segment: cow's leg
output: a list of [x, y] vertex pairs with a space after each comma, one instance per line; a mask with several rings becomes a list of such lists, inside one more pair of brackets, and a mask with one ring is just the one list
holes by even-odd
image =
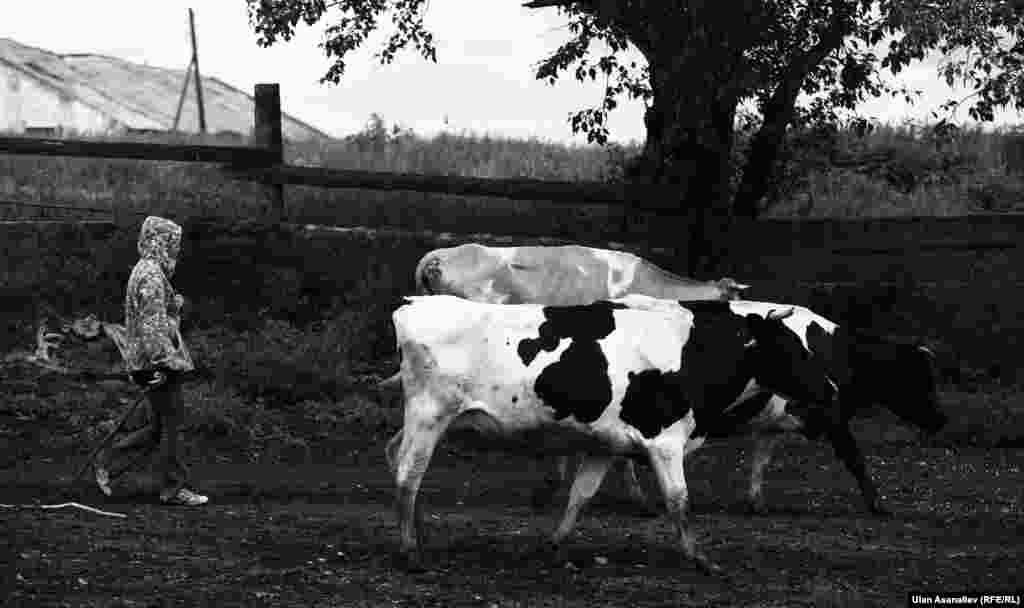
[[676, 423], [647, 445], [649, 458], [664, 498], [668, 514], [674, 521], [680, 546], [684, 555], [695, 562], [699, 569], [707, 573], [721, 572], [721, 567], [710, 561], [696, 546], [696, 541], [687, 521], [688, 493], [683, 469], [687, 438], [693, 427], [693, 419], [691, 414], [685, 419]]
[[393, 476], [396, 474], [397, 458], [397, 451], [401, 443], [403, 435], [402, 429], [399, 429], [386, 445], [385, 453], [389, 470]]
[[[541, 485], [533, 492], [531, 501], [535, 509], [542, 509], [548, 506], [551, 502], [555, 494], [562, 485], [568, 478], [568, 474], [570, 455], [560, 455], [555, 460], [552, 466], [545, 466], [545, 476]], [[547, 464], [546, 459], [543, 463]]]
[[436, 446], [451, 420], [451, 416], [446, 414], [442, 405], [428, 394], [410, 398], [395, 462], [396, 496], [396, 507], [400, 531], [400, 551], [408, 568], [420, 569], [420, 562], [418, 552], [422, 526], [421, 510], [416, 500], [419, 487]]
[[653, 508], [653, 504], [649, 502], [649, 498], [643, 489], [637, 474], [635, 462], [631, 459], [626, 459], [623, 465], [623, 481], [626, 486], [628, 495], [631, 501], [637, 504]]
[[597, 492], [613, 461], [611, 455], [591, 455], [587, 454], [577, 470], [571, 490], [566, 510], [560, 523], [551, 537], [551, 542], [555, 547], [559, 546], [574, 528], [580, 512], [587, 503]]
[[751, 452], [750, 481], [747, 500], [748, 511], [757, 514], [764, 514], [765, 508], [762, 486], [764, 470], [771, 460], [773, 450], [779, 439], [779, 434], [759, 434], [755, 435]]
[[892, 513], [883, 505], [876, 488], [870, 478], [864, 457], [847, 423], [832, 425], [827, 432], [837, 456], [845, 465], [857, 481], [868, 509], [874, 514], [880, 516], [888, 516]]

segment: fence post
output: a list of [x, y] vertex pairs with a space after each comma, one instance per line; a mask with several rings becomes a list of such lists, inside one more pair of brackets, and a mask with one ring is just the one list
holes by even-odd
[[[279, 84], [275, 83], [269, 84], [255, 84], [254, 98], [255, 102], [254, 144], [272, 150], [275, 165], [284, 164], [282, 125], [282, 114], [280, 104]], [[268, 182], [267, 186], [270, 194], [273, 219], [280, 222], [286, 220], [284, 193], [284, 184]]]

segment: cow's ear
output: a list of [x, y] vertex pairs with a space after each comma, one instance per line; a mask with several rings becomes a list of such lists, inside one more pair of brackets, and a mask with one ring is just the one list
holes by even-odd
[[632, 380], [636, 374], [632, 371], [628, 371], [627, 374], [627, 378], [628, 380]]

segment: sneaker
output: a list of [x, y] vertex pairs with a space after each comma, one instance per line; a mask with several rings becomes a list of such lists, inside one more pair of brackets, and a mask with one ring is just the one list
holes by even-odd
[[102, 493], [108, 497], [112, 495], [112, 491], [110, 485], [110, 479], [108, 470], [101, 466], [96, 466], [95, 471], [95, 479], [98, 486]]
[[207, 503], [209, 499], [207, 496], [196, 493], [186, 488], [181, 488], [174, 494], [170, 496], [161, 496], [161, 502], [168, 505], [199, 506]]

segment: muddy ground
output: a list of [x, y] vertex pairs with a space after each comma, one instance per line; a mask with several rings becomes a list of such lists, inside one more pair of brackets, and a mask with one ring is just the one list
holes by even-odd
[[554, 562], [539, 547], [564, 506], [564, 492], [550, 510], [535, 512], [529, 495], [539, 477], [529, 460], [501, 455], [473, 461], [442, 448], [424, 482], [428, 572], [410, 575], [394, 567], [397, 534], [382, 442], [358, 445], [330, 462], [284, 465], [241, 463], [210, 453], [191, 453], [199, 487], [213, 497], [210, 505], [194, 509], [159, 507], [142, 478], [113, 498], [103, 497], [91, 484], [70, 481], [82, 452], [26, 451], [0, 468], [1, 502], [29, 504], [77, 501], [128, 516], [124, 520], [73, 509], [1, 509], [4, 606], [582, 606], [904, 606], [909, 592], [928, 590], [1019, 591], [1024, 551], [1024, 518], [1021, 514], [1024, 455], [1019, 448], [923, 448], [907, 442], [868, 446], [870, 465], [896, 515], [889, 520], [866, 516], [853, 482], [824, 445], [793, 438], [785, 443], [766, 476], [767, 515], [747, 516], [743, 509], [745, 443], [736, 441], [708, 446], [688, 461], [693, 524], [707, 553], [727, 569], [726, 577], [710, 578], [677, 557], [666, 520], [638, 515], [616, 500], [622, 490], [610, 480], [568, 544], [568, 562]]

